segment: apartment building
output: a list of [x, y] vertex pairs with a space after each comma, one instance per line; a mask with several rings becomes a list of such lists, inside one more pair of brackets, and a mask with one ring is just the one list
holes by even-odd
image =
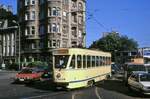
[[16, 51], [17, 43], [17, 38], [16, 38], [18, 34], [18, 26], [14, 25], [13, 26], [11, 21], [10, 23], [10, 20], [5, 19], [1, 19], [0, 22], [0, 64], [4, 63], [7, 64], [15, 62], [17, 62], [17, 49]]
[[51, 50], [55, 48], [59, 48], [80, 47], [85, 47], [85, 0], [18, 0], [18, 12], [19, 20], [21, 31], [21, 53], [22, 61], [26, 62], [44, 60], [49, 60], [51, 54]]

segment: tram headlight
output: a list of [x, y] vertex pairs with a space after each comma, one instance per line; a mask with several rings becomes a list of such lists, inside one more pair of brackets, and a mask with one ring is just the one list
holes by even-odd
[[61, 74], [59, 73], [55, 76], [58, 78], [62, 77], [61, 76]]

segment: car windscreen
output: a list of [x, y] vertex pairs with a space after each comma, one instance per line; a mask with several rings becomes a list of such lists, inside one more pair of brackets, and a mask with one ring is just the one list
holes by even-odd
[[142, 74], [144, 75], [140, 75], [140, 81], [150, 81], [150, 74]]
[[128, 71], [146, 71], [145, 66], [143, 65], [128, 65]]
[[68, 62], [69, 56], [70, 55], [55, 55], [55, 68], [66, 68]]
[[24, 69], [19, 73], [26, 73], [26, 74], [34, 72], [31, 70], [33, 69]]

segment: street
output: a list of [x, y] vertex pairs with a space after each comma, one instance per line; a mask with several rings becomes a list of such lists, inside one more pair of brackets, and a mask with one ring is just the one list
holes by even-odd
[[150, 96], [146, 96], [142, 95], [139, 93], [135, 92], [131, 92], [125, 87], [123, 82], [122, 81], [120, 76], [115, 75], [112, 79], [104, 81], [103, 83], [98, 83], [94, 86], [90, 88], [85, 88], [77, 89], [69, 91], [59, 90], [54, 90], [50, 83], [40, 83], [42, 82], [35, 83], [31, 85], [17, 84], [13, 84], [13, 78], [16, 72], [10, 72], [4, 71], [6, 72], [0, 71], [0, 99], [149, 99], [150, 97]]

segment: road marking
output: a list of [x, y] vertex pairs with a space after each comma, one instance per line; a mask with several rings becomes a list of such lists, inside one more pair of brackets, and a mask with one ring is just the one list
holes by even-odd
[[99, 94], [98, 92], [98, 88], [96, 86], [95, 88], [95, 93], [98, 99], [102, 99]]
[[75, 99], [75, 96], [83, 93], [81, 92], [76, 92], [78, 93], [74, 93], [73, 92], [72, 97], [71, 99]]

